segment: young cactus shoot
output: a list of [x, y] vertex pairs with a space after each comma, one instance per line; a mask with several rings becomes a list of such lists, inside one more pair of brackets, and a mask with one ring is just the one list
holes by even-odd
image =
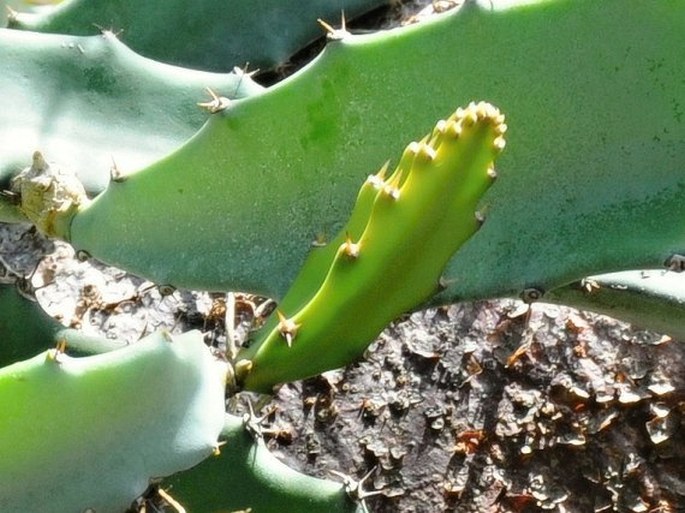
[[481, 220], [476, 208], [484, 193], [495, 180], [494, 160], [504, 147], [505, 119], [496, 107], [481, 101], [459, 109], [447, 119], [439, 121], [432, 132], [422, 140], [408, 145], [393, 173], [386, 178], [386, 166], [368, 178], [361, 189], [348, 223], [326, 247], [314, 249], [275, 314], [256, 335], [254, 342], [239, 354], [236, 364], [238, 381], [248, 390], [266, 391], [278, 383], [305, 378], [349, 363], [360, 357], [368, 345], [392, 319], [424, 302], [438, 289], [441, 273], [452, 255], [478, 230]]

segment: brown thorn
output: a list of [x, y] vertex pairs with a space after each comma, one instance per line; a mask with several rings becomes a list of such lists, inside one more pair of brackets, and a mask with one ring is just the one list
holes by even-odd
[[244, 67], [234, 66], [233, 70], [234, 74], [244, 76], [250, 77], [250, 78], [256, 74], [261, 70], [258, 68], [254, 70], [248, 71], [248, 70], [250, 63], [248, 62], [250, 61], [246, 62]]
[[317, 19], [318, 24], [324, 29], [326, 33], [327, 39], [332, 40], [341, 40], [350, 34], [346, 28], [346, 22], [344, 14], [344, 10], [341, 14], [341, 29], [336, 29], [324, 20], [320, 18]]
[[113, 28], [114, 27], [107, 29], [100, 25], [96, 23], [93, 23], [93, 27], [94, 25], [100, 32], [102, 36], [107, 37], [114, 37], [115, 39], [119, 39], [119, 36], [124, 33], [124, 29], [122, 28], [115, 32]]
[[292, 347], [292, 343], [300, 327], [300, 325], [294, 322], [291, 318], [287, 318], [280, 310], [275, 310], [279, 320], [278, 329], [281, 335], [285, 340], [289, 348]]
[[331, 25], [324, 20], [320, 18], [317, 18], [317, 22], [326, 32], [328, 36], [332, 36], [337, 31]]
[[52, 362], [61, 363], [60, 358], [66, 351], [67, 344], [65, 339], [59, 339], [56, 344], [56, 347], [53, 349], [48, 351], [46, 358], [47, 360]]
[[222, 442], [218, 442], [216, 446], [213, 449], [213, 456], [220, 456], [222, 447], [228, 443], [225, 441], [220, 441]]
[[112, 165], [110, 169], [110, 181], [119, 183], [125, 181], [125, 177], [118, 167], [113, 156], [111, 156]]
[[348, 257], [355, 259], [359, 257], [360, 249], [360, 244], [352, 242], [349, 232], [346, 236], [346, 240], [343, 244], [343, 250]]
[[218, 96], [211, 88], [207, 87], [206, 90], [210, 96], [212, 100], [205, 102], [201, 102], [197, 103], [198, 106], [207, 110], [213, 114], [224, 110], [228, 108], [230, 104], [230, 99], [223, 97]]

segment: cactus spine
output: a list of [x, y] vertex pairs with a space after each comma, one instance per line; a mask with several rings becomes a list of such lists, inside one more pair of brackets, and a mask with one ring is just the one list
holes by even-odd
[[[481, 101], [458, 110], [446, 120], [439, 121], [432, 132], [420, 142], [413, 142], [406, 149], [393, 173], [385, 179], [385, 167], [377, 174], [369, 177], [362, 187], [349, 221], [327, 248], [316, 250], [307, 262], [279, 308], [277, 315], [266, 324], [250, 347], [240, 353], [237, 360], [238, 378], [248, 389], [266, 391], [275, 384], [307, 377], [344, 365], [359, 357], [367, 346], [392, 319], [427, 300], [437, 290], [441, 272], [454, 252], [476, 232], [480, 223], [476, 210], [477, 204], [494, 179], [493, 160], [504, 147], [505, 117], [492, 105]], [[322, 272], [324, 260], [328, 260], [326, 272]]]

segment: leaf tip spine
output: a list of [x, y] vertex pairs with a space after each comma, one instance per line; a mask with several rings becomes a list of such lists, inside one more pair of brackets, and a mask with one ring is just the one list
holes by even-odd
[[358, 259], [360, 252], [360, 243], [354, 243], [348, 233], [345, 240], [341, 247], [344, 254], [351, 259]]
[[292, 347], [293, 340], [294, 340], [301, 325], [297, 323], [291, 318], [287, 318], [280, 310], [275, 310], [279, 321], [277, 328], [282, 337], [284, 338], [288, 347]]

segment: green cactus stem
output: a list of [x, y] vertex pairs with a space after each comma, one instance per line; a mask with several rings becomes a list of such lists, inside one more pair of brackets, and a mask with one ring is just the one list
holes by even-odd
[[[268, 391], [276, 384], [308, 377], [350, 363], [361, 356], [365, 349], [391, 320], [428, 300], [438, 288], [440, 275], [450, 258], [477, 230], [480, 224], [476, 210], [478, 202], [494, 180], [494, 158], [504, 148], [505, 118], [493, 105], [482, 102], [458, 110], [446, 120], [439, 121], [434, 130], [423, 141], [411, 143], [404, 152], [394, 172], [386, 178], [381, 173], [369, 177], [360, 192], [350, 220], [328, 247], [314, 250], [295, 282], [293, 294], [286, 294], [275, 319], [267, 324], [249, 347], [238, 354], [236, 367], [238, 380], [249, 390]], [[325, 273], [316, 252], [324, 253], [328, 260]]]
[[90, 194], [100, 192], [108, 183], [111, 169], [116, 167], [123, 174], [156, 161], [183, 143], [201, 127], [208, 115], [196, 105], [210, 97], [207, 88], [226, 98], [241, 98], [263, 90], [242, 72], [223, 74], [199, 72], [161, 64], [134, 54], [111, 33], [88, 37], [48, 35], [0, 29], [0, 121], [0, 189], [8, 189], [11, 177], [31, 163], [31, 156], [37, 150], [63, 170], [73, 171]]
[[669, 335], [677, 339], [685, 341], [685, 274], [666, 270], [647, 270], [638, 272], [621, 272], [589, 277], [581, 281], [554, 290], [545, 296], [545, 301], [568, 305], [583, 309], [588, 309], [625, 320], [639, 327]]
[[[13, 283], [0, 282], [0, 345], [0, 367], [13, 363], [55, 346], [56, 340], [53, 339], [53, 334], [63, 327], [53, 319], [46, 314], [37, 302], [23, 295]], [[0, 271], [4, 270], [0, 264]]]
[[227, 414], [220, 441], [224, 443], [218, 456], [209, 458], [195, 468], [172, 477], [164, 482], [164, 486], [169, 485], [170, 493], [191, 513], [215, 513], [241, 510], [257, 513], [361, 513], [362, 509], [347, 496], [343, 485], [329, 480], [314, 478], [295, 471], [283, 463], [270, 453], [261, 437], [246, 430], [243, 419]]
[[127, 343], [122, 340], [88, 335], [74, 329], [65, 328], [62, 324], [47, 314], [30, 294], [20, 289], [21, 285], [14, 280], [8, 280], [6, 276], [0, 279], [0, 346], [0, 367], [22, 360], [53, 347], [60, 341], [66, 342], [68, 355], [89, 355], [102, 353], [125, 347]]
[[590, 275], [627, 269], [656, 268], [670, 255], [685, 250], [685, 141], [682, 137], [685, 60], [678, 56], [685, 43], [685, 12], [678, 2], [626, 0], [489, 1], [467, 3], [458, 11], [426, 23], [371, 35], [348, 35], [330, 43], [316, 62], [265, 93], [236, 103], [214, 115], [197, 135], [171, 156], [131, 175], [124, 185], [115, 183], [74, 217], [71, 228], [72, 243], [99, 259], [161, 283], [197, 289], [248, 290], [282, 299], [304, 261], [312, 241], [338, 233], [366, 171], [380, 167], [388, 155], [397, 154], [409, 135], [426, 130], [444, 113], [475, 98], [487, 98], [505, 111], [515, 131], [501, 165], [507, 171], [482, 201], [489, 221], [445, 269], [445, 288], [434, 301], [444, 303], [475, 298], [514, 296], [530, 286], [547, 291]]
[[192, 467], [214, 452], [223, 423], [225, 369], [218, 365], [205, 346], [199, 331], [175, 337], [159, 332], [124, 349], [90, 357], [72, 358], [62, 353], [60, 348], [49, 350], [30, 359], [0, 369], [0, 408], [3, 416], [0, 431], [0, 510], [9, 513], [29, 512], [56, 513], [94, 511], [101, 513], [122, 513], [148, 486], [150, 481]]
[[317, 18], [338, 19], [343, 11], [348, 17], [354, 17], [388, 3], [388, 0], [313, 0], [285, 3], [280, 0], [270, 0], [217, 2], [213, 0], [71, 0], [66, 0], [53, 9], [37, 14], [18, 13], [10, 18], [9, 27], [18, 29], [76, 35], [94, 35], [101, 28], [120, 31], [122, 40], [134, 50], [149, 58], [190, 68], [222, 72], [249, 62], [253, 69], [267, 70], [287, 64], [290, 57], [322, 34], [316, 22]]

